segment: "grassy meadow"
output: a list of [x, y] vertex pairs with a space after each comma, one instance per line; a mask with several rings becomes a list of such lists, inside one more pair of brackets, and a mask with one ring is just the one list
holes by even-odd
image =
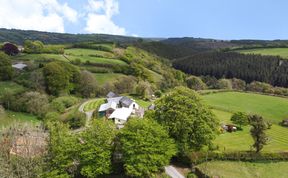
[[0, 82], [0, 97], [6, 92], [8, 91], [13, 93], [17, 93], [25, 90], [25, 88], [24, 87], [13, 82]]
[[266, 119], [271, 121], [276, 124], [282, 121], [283, 119], [288, 118], [288, 99], [279, 97], [270, 96], [251, 93], [231, 92], [222, 92], [218, 93], [210, 94], [203, 96], [204, 101], [210, 106], [215, 109], [224, 111], [233, 112], [241, 111], [245, 112], [249, 114], [258, 114], [262, 116]]
[[5, 114], [0, 114], [0, 130], [5, 127], [7, 127], [14, 124], [25, 123], [29, 123], [36, 124], [40, 122], [37, 118], [37, 117], [30, 114], [17, 112], [7, 111], [6, 110]]
[[[282, 106], [282, 104], [288, 102], [288, 99], [277, 97], [249, 93], [229, 92], [221, 92], [223, 93], [218, 93], [206, 95], [203, 96], [206, 103], [215, 109], [212, 110], [222, 125], [232, 123], [230, 119], [234, 111], [241, 111], [253, 113], [257, 112], [258, 114], [265, 115], [278, 115], [282, 112], [287, 111], [288, 106], [286, 105]], [[245, 126], [242, 131], [238, 131], [233, 133], [224, 133], [217, 136], [214, 142], [219, 147], [219, 151], [247, 151], [251, 150], [251, 146], [253, 142], [252, 138], [250, 135], [250, 126]], [[277, 120], [273, 124], [271, 129], [267, 130], [268, 140], [269, 138], [268, 144], [264, 147], [263, 152], [277, 152], [288, 151], [288, 138], [287, 136], [288, 128], [280, 126], [277, 121], [281, 121]], [[261, 106], [264, 107], [273, 109], [271, 114], [271, 110], [265, 111], [265, 109], [262, 110]], [[277, 109], [281, 106], [279, 111]]]
[[288, 168], [287, 170], [288, 162], [259, 162], [253, 163], [249, 162], [245, 162], [219, 161], [213, 161], [209, 162], [203, 163], [197, 166], [202, 171], [209, 176], [213, 177], [230, 178], [244, 178], [242, 177], [249, 178], [286, 178], [288, 174]]
[[108, 82], [113, 82], [117, 80], [119, 78], [126, 75], [122, 74], [116, 73], [95, 73], [94, 75], [98, 84], [101, 85], [102, 85]]
[[269, 55], [280, 56], [284, 58], [287, 58], [288, 60], [288, 48], [264, 48], [260, 49], [254, 49], [242, 50], [238, 50], [236, 51], [242, 53], [247, 54], [252, 54]]

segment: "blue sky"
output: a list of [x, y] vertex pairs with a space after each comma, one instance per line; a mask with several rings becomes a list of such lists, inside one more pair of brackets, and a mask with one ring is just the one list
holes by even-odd
[[[103, 33], [124, 35], [146, 37], [185, 37], [183, 36], [222, 39], [288, 39], [288, 25], [287, 21], [288, 13], [287, 9], [288, 5], [288, 1], [282, 0], [181, 0], [80, 0], [24, 0], [29, 6], [22, 5], [20, 0], [0, 0], [0, 27], [9, 28], [32, 29], [45, 31], [49, 31], [73, 33]], [[2, 18], [9, 15], [9, 8], [16, 12], [15, 18], [22, 20], [12, 22]]]

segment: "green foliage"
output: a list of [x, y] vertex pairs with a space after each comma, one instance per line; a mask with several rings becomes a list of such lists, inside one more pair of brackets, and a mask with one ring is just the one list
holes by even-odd
[[23, 52], [30, 53], [41, 53], [44, 47], [44, 44], [40, 41], [36, 41], [26, 40], [24, 43], [24, 49], [25, 51]]
[[49, 62], [43, 69], [43, 73], [45, 78], [46, 88], [48, 92], [54, 95], [58, 95], [63, 92], [66, 93], [74, 90], [76, 86], [76, 85], [79, 81], [79, 72], [77, 68], [70, 64], [62, 62]]
[[232, 83], [232, 88], [235, 90], [242, 90], [242, 91], [246, 89], [246, 82], [240, 79], [233, 78], [231, 81]]
[[91, 127], [84, 131], [81, 135], [81, 139], [82, 143], [80, 146], [80, 162], [81, 172], [80, 170], [81, 175], [85, 176], [89, 178], [92, 178], [111, 173], [112, 167], [111, 158], [112, 160], [112, 155], [113, 141], [115, 137], [115, 125], [109, 122], [102, 120], [95, 120], [91, 126]]
[[52, 108], [58, 112], [63, 113], [66, 111], [64, 110], [78, 103], [78, 98], [71, 96], [62, 96], [64, 97], [59, 97], [54, 99], [51, 103], [52, 104], [50, 104]]
[[85, 113], [79, 112], [77, 109], [76, 111], [69, 113], [69, 115], [65, 118], [64, 123], [66, 123], [70, 126], [68, 127], [72, 129], [77, 129], [81, 127], [85, 126], [86, 121], [86, 117]]
[[89, 128], [80, 134], [70, 134], [68, 127], [60, 123], [53, 123], [49, 125], [50, 133], [50, 137], [48, 145], [49, 146], [48, 153], [46, 157], [47, 164], [44, 177], [54, 178], [55, 177], [63, 178], [61, 177], [72, 177], [83, 176], [91, 178], [98, 177], [98, 176], [111, 173], [112, 166], [111, 163], [113, 140], [115, 136], [114, 126], [104, 121], [96, 121]]
[[136, 94], [142, 98], [142, 99], [146, 100], [151, 99], [153, 92], [152, 88], [149, 82], [140, 81], [137, 85], [136, 90]]
[[81, 71], [80, 76], [79, 84], [77, 88], [78, 91], [81, 95], [82, 96], [87, 98], [91, 97], [95, 97], [96, 96], [97, 86], [97, 82], [93, 74], [87, 71]]
[[153, 120], [145, 119], [131, 119], [127, 124], [121, 132], [119, 137], [120, 137], [121, 148], [123, 155], [123, 159], [125, 171], [128, 176], [135, 177], [151, 177], [155, 173], [168, 164], [172, 156], [176, 155], [176, 147], [173, 140], [169, 138], [167, 131], [161, 126]]
[[246, 113], [242, 112], [237, 112], [233, 114], [231, 118], [231, 121], [235, 124], [239, 125], [240, 128], [242, 128], [242, 126], [245, 126], [249, 124], [248, 115]]
[[251, 83], [247, 86], [247, 90], [256, 92], [267, 93], [273, 93], [273, 87], [269, 84], [261, 82], [259, 82], [255, 81]]
[[190, 89], [197, 90], [203, 90], [207, 88], [206, 84], [201, 80], [201, 78], [195, 76], [191, 76], [187, 78], [186, 81], [187, 85]]
[[227, 79], [221, 79], [219, 80], [218, 80], [217, 84], [217, 88], [220, 89], [224, 89], [231, 90], [232, 89], [232, 85], [231, 80]]
[[171, 137], [175, 139], [179, 149], [180, 153], [183, 154], [187, 151], [191, 150], [199, 150], [206, 145], [210, 145], [215, 137], [216, 132], [218, 127], [218, 123], [213, 113], [202, 103], [200, 98], [198, 94], [194, 91], [187, 88], [181, 87], [177, 87], [169, 93], [164, 96], [155, 102], [156, 106], [155, 114], [155, 118], [159, 123], [167, 128]]
[[251, 135], [254, 140], [254, 142], [253, 146], [256, 150], [256, 153], [260, 152], [267, 143], [267, 137], [265, 131], [266, 129], [267, 131], [267, 125], [263, 118], [261, 116], [257, 115], [251, 115], [250, 117], [249, 115], [249, 120], [250, 124], [252, 127], [250, 131]]
[[11, 61], [8, 55], [4, 54], [5, 53], [0, 52], [0, 81], [7, 80], [11, 80], [13, 75], [13, 70]]

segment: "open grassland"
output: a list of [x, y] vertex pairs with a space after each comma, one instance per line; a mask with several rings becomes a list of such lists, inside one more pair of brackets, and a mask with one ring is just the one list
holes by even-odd
[[29, 60], [37, 62], [37, 61], [48, 60], [57, 60], [62, 61], [69, 62], [63, 55], [59, 54], [27, 54], [23, 53], [19, 55], [18, 55], [12, 58], [15, 60], [25, 60], [23, 61]]
[[37, 118], [37, 117], [30, 114], [17, 112], [7, 111], [6, 110], [5, 114], [0, 114], [0, 131], [3, 127], [7, 127], [14, 124], [24, 123], [28, 123], [37, 124], [40, 122]]
[[[245, 126], [242, 131], [239, 131], [231, 133], [228, 132], [218, 135], [215, 140], [214, 143], [219, 146], [219, 151], [247, 151], [251, 150], [251, 145], [253, 144], [253, 140], [250, 134], [250, 126]], [[263, 152], [277, 152], [288, 151], [288, 139], [287, 135], [288, 131], [288, 128], [280, 126], [276, 124], [273, 124], [271, 129], [267, 130], [268, 140], [269, 138], [268, 144], [264, 147]], [[213, 110], [214, 113], [219, 120], [221, 124], [229, 124], [233, 123], [230, 120], [232, 113], [227, 112], [218, 110]]]
[[288, 60], [288, 48], [264, 48], [260, 49], [256, 49], [240, 50], [236, 51], [242, 53], [247, 54], [254, 54], [267, 55], [280, 56], [284, 58], [287, 58]]
[[96, 99], [90, 100], [86, 105], [85, 103], [84, 110], [85, 112], [90, 111], [92, 111], [98, 108], [99, 108], [99, 106], [105, 102], [105, 99], [101, 98], [100, 99]]
[[66, 55], [81, 56], [96, 56], [108, 58], [113, 58], [116, 56], [113, 53], [104, 51], [95, 50], [91, 49], [74, 48], [72, 49], [66, 49], [65, 52]]
[[24, 87], [13, 82], [0, 82], [0, 97], [6, 92], [17, 93], [25, 90], [25, 88]]
[[282, 121], [283, 119], [288, 118], [288, 99], [279, 97], [270, 96], [251, 93], [231, 92], [223, 92], [219, 93], [209, 94], [203, 96], [205, 102], [210, 106], [218, 110], [227, 111], [232, 112], [241, 111], [245, 112], [249, 114], [258, 114], [262, 116], [266, 119], [271, 121], [276, 124]]
[[254, 163], [248, 162], [243, 162], [221, 161], [210, 161], [212, 162], [208, 162], [198, 165], [197, 167], [206, 174], [211, 177], [232, 178], [286, 178], [288, 174], [288, 168], [287, 170], [288, 162], [258, 162]]
[[116, 73], [95, 73], [94, 75], [98, 84], [101, 85], [102, 85], [108, 82], [113, 82], [117, 80], [119, 78], [126, 75], [122, 74]]

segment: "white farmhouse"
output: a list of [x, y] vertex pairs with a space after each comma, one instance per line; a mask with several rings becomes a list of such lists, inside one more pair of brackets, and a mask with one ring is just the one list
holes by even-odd
[[129, 98], [129, 97], [124, 96], [120, 96], [112, 92], [109, 92], [107, 96], [106, 103], [101, 105], [98, 111], [101, 117], [102, 116], [107, 116], [105, 117], [114, 121], [116, 125], [124, 125], [130, 117], [136, 116], [137, 117], [143, 117], [144, 113], [144, 109], [139, 106], [134, 100]]

